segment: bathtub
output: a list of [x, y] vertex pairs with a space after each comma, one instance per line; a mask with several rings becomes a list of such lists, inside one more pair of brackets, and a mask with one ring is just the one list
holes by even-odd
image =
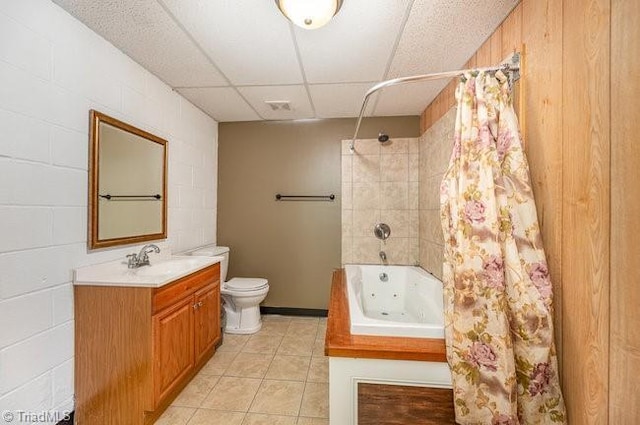
[[[347, 286], [351, 334], [387, 336], [396, 336], [426, 338], [444, 338], [443, 313], [443, 299], [442, 282], [419, 267], [402, 266], [346, 265], [345, 270]], [[385, 282], [380, 278], [384, 272], [388, 278]]]

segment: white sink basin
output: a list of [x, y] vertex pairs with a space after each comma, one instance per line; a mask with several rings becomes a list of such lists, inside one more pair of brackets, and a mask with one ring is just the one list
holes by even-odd
[[120, 260], [79, 268], [74, 271], [74, 285], [116, 286], [153, 287], [159, 287], [204, 268], [221, 261], [224, 258], [220, 256], [212, 257], [188, 256], [174, 256], [161, 260], [151, 258], [151, 265], [141, 267], [134, 269], [128, 269], [126, 261]]
[[178, 259], [175, 258], [141, 267], [132, 271], [139, 276], [153, 276], [170, 275], [180, 273], [191, 270], [197, 270], [202, 263], [204, 257], [181, 257]]

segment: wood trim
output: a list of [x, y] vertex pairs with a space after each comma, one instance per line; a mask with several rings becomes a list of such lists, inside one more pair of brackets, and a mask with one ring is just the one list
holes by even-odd
[[[167, 140], [154, 135], [96, 110], [90, 110], [90, 131], [88, 175], [88, 242], [88, 249], [95, 249], [120, 245], [133, 244], [148, 241], [167, 239], [167, 213], [168, 209], [167, 192], [167, 172], [168, 165]], [[118, 238], [105, 239], [99, 240], [98, 229], [99, 212], [98, 203], [99, 173], [99, 125], [101, 121], [105, 123], [163, 146], [163, 176], [162, 201], [163, 205], [162, 222], [162, 231], [159, 233]]]
[[444, 339], [436, 339], [397, 337], [354, 335], [350, 333], [349, 309], [346, 291], [346, 278], [343, 269], [333, 271], [329, 312], [325, 342], [325, 354], [329, 356], [340, 357], [387, 359], [398, 360], [412, 360], [442, 362], [446, 362], [445, 345]]

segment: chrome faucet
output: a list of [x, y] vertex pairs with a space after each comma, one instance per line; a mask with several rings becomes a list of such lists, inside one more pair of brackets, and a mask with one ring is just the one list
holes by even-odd
[[380, 251], [379, 254], [379, 256], [382, 261], [386, 261], [387, 259], [386, 253], [384, 251]]
[[128, 260], [128, 268], [132, 269], [140, 267], [146, 265], [150, 265], [148, 253], [152, 252], [159, 253], [160, 249], [157, 245], [153, 244], [148, 244], [143, 246], [138, 254], [133, 253], [126, 256]]

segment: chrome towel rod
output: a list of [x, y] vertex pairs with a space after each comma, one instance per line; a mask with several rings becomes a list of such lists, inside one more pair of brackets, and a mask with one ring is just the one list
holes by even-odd
[[283, 195], [279, 193], [275, 195], [275, 201], [300, 201], [304, 200], [321, 201], [335, 201], [335, 194], [325, 195]]
[[153, 198], [157, 200], [159, 200], [163, 197], [159, 194], [151, 195], [115, 195], [107, 194], [105, 195], [97, 195], [101, 198], [107, 199], [108, 200], [112, 200], [112, 199], [116, 200], [119, 198], [128, 198], [126, 199], [135, 198]]
[[370, 96], [374, 93], [382, 89], [393, 86], [409, 83], [435, 80], [460, 76], [467, 72], [480, 72], [502, 71], [509, 74], [511, 81], [516, 81], [519, 79], [520, 61], [520, 53], [515, 52], [504, 63], [498, 66], [470, 69], [452, 71], [437, 73], [419, 75], [397, 78], [384, 81], [377, 84], [367, 91], [363, 99], [354, 134], [349, 147], [351, 152], [355, 151], [354, 145], [356, 140], [364, 113]]

